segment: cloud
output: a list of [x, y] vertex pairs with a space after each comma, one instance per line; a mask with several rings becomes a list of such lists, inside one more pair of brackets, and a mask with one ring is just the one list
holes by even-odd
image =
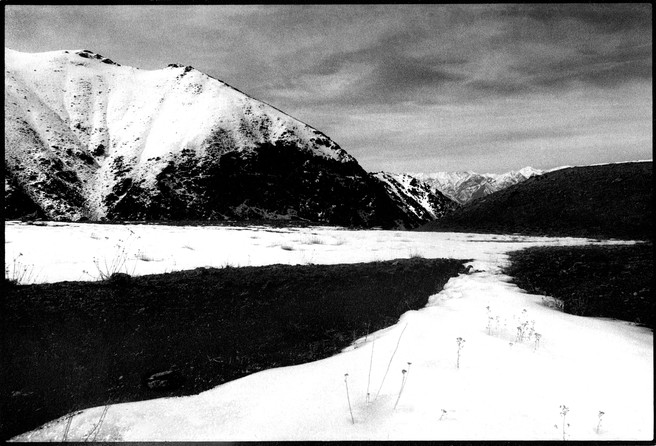
[[588, 155], [591, 161], [651, 151], [652, 127], [652, 7], [647, 4], [587, 4], [435, 5], [215, 5], [41, 6], [10, 5], [5, 7], [5, 45], [24, 51], [89, 48], [123, 64], [153, 70], [174, 62], [191, 65], [322, 130], [360, 160], [367, 170], [420, 170], [431, 159], [463, 169], [503, 171], [522, 167], [533, 158], [555, 165], [572, 164]]
[[472, 87], [497, 94], [514, 94], [543, 89], [548, 92], [571, 89], [574, 84], [580, 84], [611, 88], [626, 82], [651, 80], [652, 49], [651, 40], [651, 7], [647, 5], [583, 5], [513, 5], [485, 10], [483, 14], [487, 20], [498, 21], [503, 31], [489, 40], [487, 49], [498, 57], [509, 56], [510, 60], [498, 76], [486, 76], [471, 83]]
[[[190, 64], [243, 90], [306, 101], [312, 97], [333, 101], [372, 103], [414, 101], [437, 101], [451, 93], [501, 96], [571, 88], [572, 82], [612, 87], [634, 79], [650, 80], [652, 63], [651, 28], [651, 6], [625, 4], [519, 5], [345, 5], [283, 6], [249, 5], [7, 6], [5, 19], [7, 43], [20, 42], [23, 50], [35, 51], [47, 45], [49, 49], [88, 47], [123, 63], [149, 69], [159, 68], [171, 62]], [[353, 75], [346, 88], [335, 89], [335, 80]]]
[[297, 86], [298, 100], [313, 100], [321, 102], [372, 104], [390, 104], [417, 100], [417, 94], [427, 90], [427, 94], [434, 95], [443, 87], [463, 79], [461, 74], [451, 72], [438, 62], [410, 57], [395, 48], [398, 42], [394, 45], [387, 46], [384, 42], [378, 42], [373, 46], [355, 51], [333, 54], [302, 70], [295, 76], [296, 82], [286, 80], [279, 85], [272, 85], [271, 90], [275, 96], [279, 87], [289, 94]]
[[[373, 10], [364, 17], [359, 9], [348, 19], [348, 28], [368, 29], [362, 40], [350, 33], [348, 44], [330, 46], [316, 43], [304, 44], [288, 53], [289, 76], [269, 80], [265, 85], [268, 94], [274, 99], [280, 96], [299, 103], [310, 100], [346, 105], [414, 102], [435, 103], [456, 97], [466, 100], [523, 95], [537, 93], [552, 94], [586, 86], [610, 88], [636, 80], [651, 81], [652, 50], [651, 39], [650, 8], [616, 7], [581, 5], [472, 5], [468, 8], [452, 5], [388, 5]], [[344, 29], [337, 24], [336, 29], [321, 27], [327, 41], [334, 43], [334, 37]], [[303, 23], [303, 10], [293, 18]], [[396, 18], [396, 26], [388, 27], [392, 16]], [[349, 7], [341, 6], [336, 9], [349, 11]], [[347, 76], [351, 82], [341, 82]]]
[[506, 18], [510, 18], [543, 23], [550, 25], [554, 23], [570, 20], [579, 23], [589, 25], [604, 33], [634, 30], [636, 27], [647, 30], [651, 28], [652, 5], [648, 4], [594, 3], [582, 3], [580, 4], [527, 4], [505, 5], [497, 8], [493, 7], [488, 11], [493, 15]]

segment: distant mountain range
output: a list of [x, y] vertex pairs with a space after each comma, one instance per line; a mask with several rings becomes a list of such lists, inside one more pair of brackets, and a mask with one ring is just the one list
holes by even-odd
[[409, 173], [409, 175], [423, 181], [429, 185], [434, 191], [437, 190], [458, 203], [463, 204], [475, 199], [485, 196], [526, 180], [536, 175], [540, 175], [544, 172], [530, 167], [526, 167], [518, 171], [513, 171], [502, 174], [481, 174], [469, 171], [444, 172], [430, 173]]
[[641, 161], [577, 167], [565, 167], [534, 176], [522, 182], [468, 203], [438, 220], [426, 224], [420, 229], [428, 231], [446, 231], [496, 233], [515, 233], [535, 235], [590, 237], [594, 238], [653, 239], [653, 161]]
[[62, 51], [28, 54], [5, 48], [5, 219], [18, 218], [28, 214], [52, 220], [250, 220], [301, 220], [348, 226], [413, 228], [443, 213], [453, 203], [439, 193], [432, 196], [417, 183], [399, 181], [388, 175], [368, 174], [356, 161], [325, 134], [189, 66], [172, 64], [163, 69], [150, 71], [124, 66], [88, 50]]
[[[626, 180], [621, 174], [609, 184], [603, 171], [615, 176], [614, 169], [632, 169], [633, 162], [619, 167], [560, 168], [545, 172], [528, 167], [504, 174], [481, 174], [470, 172], [395, 174], [387, 172], [368, 173], [349, 154], [322, 132], [189, 66], [174, 64], [159, 70], [147, 71], [125, 66], [88, 50], [62, 51], [29, 54], [5, 49], [5, 219], [30, 218], [79, 221], [188, 220], [278, 220], [314, 222], [353, 227], [414, 228], [435, 220], [431, 228], [534, 230], [522, 218], [539, 211], [538, 219], [556, 218], [560, 222], [576, 217], [584, 228], [599, 209], [611, 209], [602, 199], [628, 200], [639, 192], [643, 197], [645, 169]], [[570, 214], [547, 205], [545, 201], [586, 210]], [[631, 212], [648, 210], [637, 197]], [[627, 211], [617, 206], [607, 212], [614, 218]], [[633, 232], [632, 219], [624, 226]], [[516, 226], [503, 223], [510, 217]]]

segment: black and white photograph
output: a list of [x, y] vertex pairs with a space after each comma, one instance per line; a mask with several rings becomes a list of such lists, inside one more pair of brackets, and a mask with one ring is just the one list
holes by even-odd
[[4, 278], [1, 303], [0, 440], [12, 442], [203, 442], [358, 441], [505, 442], [568, 441], [643, 443], [654, 441], [653, 148], [652, 3], [369, 4], [244, 4], [151, 2], [139, 4], [30, 4], [11, 1], [4, 3], [4, 78]]

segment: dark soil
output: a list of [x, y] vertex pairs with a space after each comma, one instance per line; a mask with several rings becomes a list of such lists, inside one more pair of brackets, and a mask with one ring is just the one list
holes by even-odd
[[331, 356], [359, 337], [395, 323], [403, 312], [425, 306], [428, 297], [441, 290], [448, 279], [463, 271], [464, 260], [405, 259], [393, 261], [350, 265], [273, 266], [195, 270], [139, 277], [120, 275], [103, 282], [73, 282], [20, 286], [5, 284], [2, 329], [2, 368], [0, 438], [5, 440], [74, 410], [105, 404], [195, 394], [223, 383], [264, 369], [308, 362]]
[[513, 277], [513, 281], [521, 288], [533, 294], [544, 294], [563, 300], [565, 311], [574, 315], [606, 317], [629, 321], [644, 325], [653, 329], [655, 324], [656, 302], [653, 296], [653, 243], [642, 243], [637, 245], [621, 246], [543, 247], [530, 248], [510, 253], [511, 266], [506, 269], [505, 273]]
[[588, 237], [594, 238], [653, 239], [653, 203], [652, 162], [629, 163], [568, 168], [533, 177], [523, 182], [471, 202], [439, 220], [426, 224], [420, 230], [492, 233], [515, 233], [531, 235]]

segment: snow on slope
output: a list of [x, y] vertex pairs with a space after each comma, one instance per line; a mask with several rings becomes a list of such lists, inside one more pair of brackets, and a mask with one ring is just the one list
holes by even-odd
[[[83, 266], [92, 267], [91, 257], [111, 258], [120, 240], [130, 239], [130, 252], [142, 252], [156, 260], [135, 264], [137, 274], [206, 265], [288, 263], [340, 263], [390, 259], [420, 254], [426, 257], [473, 258], [474, 273], [452, 278], [424, 309], [406, 312], [397, 324], [358, 340], [340, 355], [303, 365], [266, 370], [192, 396], [110, 405], [95, 440], [200, 440], [221, 441], [244, 440], [569, 440], [651, 440], [653, 436], [653, 332], [624, 322], [567, 315], [544, 304], [543, 297], [524, 293], [500, 273], [508, 251], [536, 245], [578, 245], [592, 242], [584, 239], [507, 236], [502, 235], [376, 231], [346, 231], [335, 228], [177, 227], [136, 225], [50, 224], [43, 226], [9, 223], [6, 228], [6, 264], [20, 252], [23, 263], [32, 263], [43, 276], [38, 280], [72, 278]], [[105, 408], [96, 406], [73, 415], [67, 438], [82, 441], [98, 422]], [[69, 420], [66, 416], [13, 439], [23, 441], [61, 440]], [[525, 322], [528, 328], [522, 341], [517, 338], [517, 326]], [[465, 340], [457, 368], [457, 336]], [[347, 383], [355, 423], [351, 419], [346, 394]], [[405, 385], [399, 399], [404, 368], [407, 372]], [[183, 245], [195, 249], [184, 257]], [[569, 408], [563, 420], [561, 404]]]
[[409, 175], [403, 174], [396, 174], [385, 172], [379, 172], [370, 174], [383, 184], [388, 194], [406, 213], [411, 215], [419, 222], [424, 222], [428, 220], [434, 220], [440, 217], [458, 205], [450, 199], [446, 197], [440, 192], [431, 188], [428, 184]]
[[640, 159], [642, 160], [623, 161], [607, 163], [600, 163], [580, 165], [565, 165], [556, 167], [542, 172], [542, 173], [551, 172], [568, 168], [577, 167], [600, 166], [613, 165], [617, 164], [638, 163], [649, 162], [653, 162], [653, 159]]
[[485, 176], [493, 179], [495, 191], [500, 190], [526, 180], [531, 177], [537, 175], [541, 175], [543, 171], [535, 169], [529, 166], [516, 171], [513, 171], [498, 175], [494, 174], [483, 174]]
[[535, 175], [541, 175], [543, 171], [530, 167], [526, 167], [517, 171], [513, 171], [502, 174], [481, 174], [469, 171], [444, 172], [428, 173], [410, 173], [408, 174], [429, 184], [435, 189], [439, 191], [461, 204], [492, 193], [523, 181]]
[[124, 191], [123, 185], [138, 184], [145, 189], [153, 186], [156, 177], [173, 157], [183, 152], [204, 155], [210, 150], [248, 149], [266, 142], [285, 141], [312, 155], [339, 163], [357, 165], [355, 159], [320, 132], [268, 105], [254, 99], [190, 67], [173, 64], [164, 69], [148, 71], [120, 65], [88, 50], [63, 51], [29, 54], [5, 49], [5, 169], [18, 178], [36, 200], [44, 203], [48, 213], [74, 219], [85, 216], [96, 220], [107, 213], [107, 194]]
[[[426, 182], [435, 190], [439, 191], [460, 204], [464, 204], [474, 199], [493, 193], [524, 181], [529, 178], [545, 173], [572, 167], [585, 167], [583, 166], [561, 166], [547, 170], [535, 169], [528, 166], [521, 169], [500, 174], [485, 173], [481, 174], [470, 171], [440, 172], [432, 173], [408, 173], [408, 175]], [[593, 164], [584, 166], [594, 166], [648, 161], [652, 160], [639, 160], [622, 162]]]

